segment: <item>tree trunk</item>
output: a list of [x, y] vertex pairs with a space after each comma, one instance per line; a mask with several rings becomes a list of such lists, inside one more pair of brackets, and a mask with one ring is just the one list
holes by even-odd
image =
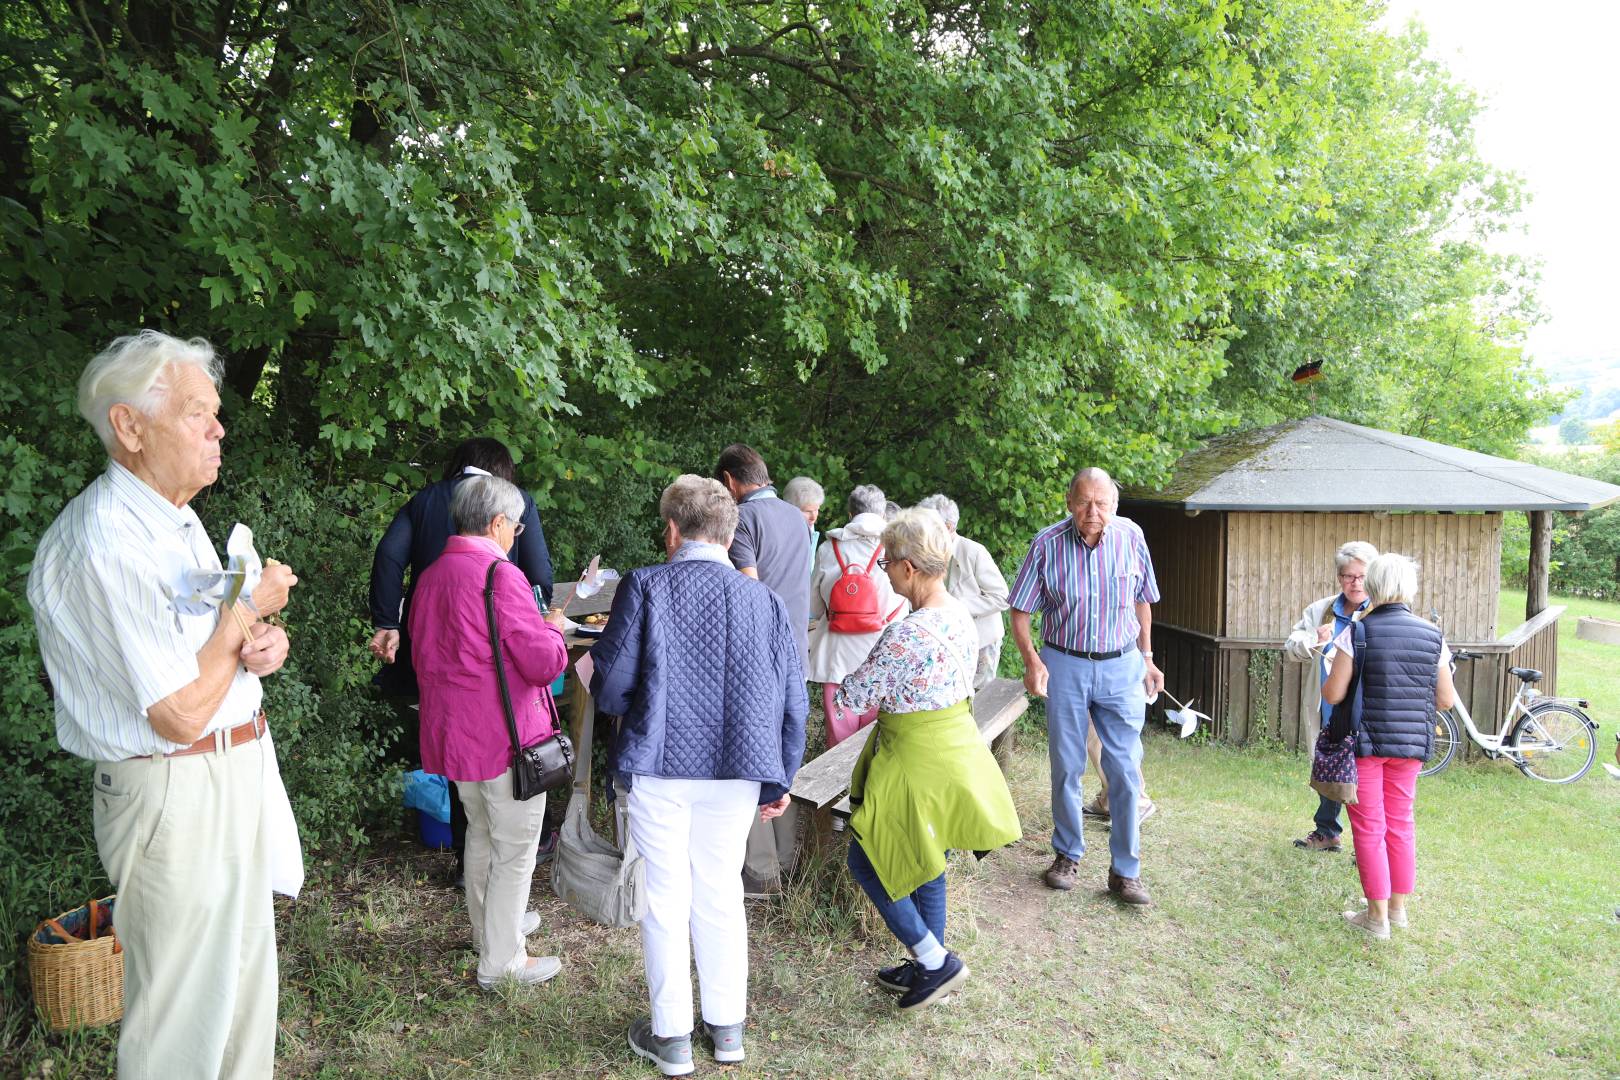
[[1552, 538], [1552, 511], [1532, 511], [1528, 513], [1530, 531], [1530, 546], [1527, 580], [1526, 621], [1548, 608], [1549, 569]]

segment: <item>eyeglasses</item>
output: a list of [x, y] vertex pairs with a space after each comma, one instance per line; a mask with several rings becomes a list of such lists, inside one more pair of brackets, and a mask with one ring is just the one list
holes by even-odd
[[901, 559], [879, 558], [876, 563], [877, 567], [881, 570], [886, 570], [891, 564], [910, 561], [906, 559]]
[[1342, 582], [1348, 584], [1355, 584], [1365, 582], [1365, 574], [1344, 574], [1340, 573], [1337, 578]]
[[518, 522], [513, 527], [513, 534], [515, 538], [521, 535], [525, 530], [526, 524], [522, 522]]

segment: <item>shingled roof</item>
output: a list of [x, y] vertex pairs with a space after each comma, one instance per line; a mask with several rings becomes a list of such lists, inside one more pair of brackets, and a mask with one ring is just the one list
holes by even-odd
[[1182, 456], [1170, 481], [1161, 490], [1125, 489], [1124, 499], [1199, 510], [1363, 512], [1368, 511], [1585, 511], [1620, 501], [1620, 487], [1550, 469], [1319, 416], [1212, 439]]

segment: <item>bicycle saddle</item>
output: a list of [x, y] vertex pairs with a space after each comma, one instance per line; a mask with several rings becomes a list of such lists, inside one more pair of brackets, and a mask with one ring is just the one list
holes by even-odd
[[1542, 680], [1544, 676], [1542, 671], [1534, 669], [1518, 667], [1509, 668], [1509, 673], [1523, 680], [1526, 683], [1533, 684]]

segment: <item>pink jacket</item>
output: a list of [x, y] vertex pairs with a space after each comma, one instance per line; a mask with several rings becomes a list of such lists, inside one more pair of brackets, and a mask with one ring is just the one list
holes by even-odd
[[[512, 756], [490, 644], [484, 596], [486, 573], [493, 560], [507, 561], [494, 542], [480, 537], [454, 536], [416, 584], [409, 614], [409, 630], [421, 696], [420, 743], [424, 769], [456, 781], [494, 780], [510, 767]], [[495, 601], [507, 683], [521, 743], [526, 746], [554, 731], [549, 685], [568, 663], [562, 633], [545, 622], [523, 573], [514, 565], [496, 569]]]

